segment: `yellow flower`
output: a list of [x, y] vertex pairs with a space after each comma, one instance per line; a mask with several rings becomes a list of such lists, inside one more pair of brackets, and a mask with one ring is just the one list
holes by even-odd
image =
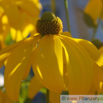
[[12, 103], [12, 102], [9, 98], [4, 92], [0, 90], [0, 103]]
[[84, 10], [84, 12], [90, 16], [93, 20], [95, 26], [97, 23], [97, 19], [99, 18], [103, 18], [103, 0], [89, 0], [89, 1]]
[[45, 12], [42, 16], [38, 21], [36, 27], [38, 33], [33, 36], [21, 41], [9, 46], [1, 51], [0, 52], [0, 65], [3, 65], [3, 62], [5, 62], [5, 76], [4, 74], [5, 88], [6, 92], [10, 99], [14, 101], [18, 101], [19, 92], [21, 83], [21, 80], [26, 78], [30, 70], [31, 65], [33, 66], [33, 70], [38, 81], [45, 87], [54, 92], [62, 92], [62, 90], [68, 90], [70, 95], [71, 94], [87, 94], [89, 91], [93, 81], [93, 71], [94, 73], [93, 66], [93, 61], [95, 61], [98, 65], [102, 65], [101, 64], [100, 60], [101, 54], [98, 50], [91, 42], [81, 39], [72, 38], [68, 32], [62, 32], [62, 21], [52, 13], [50, 12]]
[[16, 0], [1, 0], [0, 3], [0, 5], [3, 9], [3, 16], [4, 14], [6, 15], [9, 22], [8, 22], [10, 26], [10, 31], [12, 39], [17, 42], [18, 41], [19, 41], [27, 37], [29, 33], [36, 33], [35, 29], [35, 25], [40, 13], [40, 11], [42, 7], [39, 1], [40, 0], [18, 0], [20, 1]]

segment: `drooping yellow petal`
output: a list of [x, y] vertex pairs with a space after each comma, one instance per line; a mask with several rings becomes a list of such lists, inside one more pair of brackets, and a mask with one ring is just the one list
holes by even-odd
[[49, 96], [50, 100], [50, 103], [60, 103], [60, 94], [62, 93], [57, 93], [50, 91], [50, 98]]
[[99, 50], [102, 54], [103, 56], [103, 45]]
[[4, 11], [1, 5], [0, 8], [0, 18], [1, 16], [4, 12]]
[[103, 87], [102, 89], [100, 85], [102, 81], [103, 83], [103, 72], [101, 68], [103, 67], [99, 67], [95, 62], [94, 67], [94, 71], [95, 69], [94, 74], [94, 84], [96, 87], [99, 93], [102, 93], [103, 91]]
[[[2, 27], [3, 25], [0, 19], [0, 35], [3, 31], [3, 28]], [[0, 18], [1, 20], [1, 16]]]
[[66, 32], [63, 32], [60, 34], [68, 37], [72, 37], [70, 33], [71, 32], [64, 31]]
[[36, 2], [33, 2], [33, 0], [22, 0], [22, 2], [23, 3], [19, 4], [19, 7], [28, 13], [29, 15], [34, 16], [34, 17], [39, 15], [40, 13], [40, 7], [39, 9]]
[[67, 71], [69, 60], [69, 56], [67, 51], [64, 45], [62, 45], [63, 47], [63, 69], [64, 67], [63, 71], [64, 75], [63, 73], [64, 83], [65, 91], [69, 91], [68, 88], [69, 88], [68, 79], [68, 69]]
[[41, 10], [42, 8], [42, 4], [41, 6], [40, 0], [32, 0], [35, 5]]
[[3, 15], [2, 18], [1, 22], [2, 20], [2, 24], [8, 24], [8, 20], [7, 15]]
[[[33, 49], [29, 60], [27, 64], [27, 66], [25, 70], [26, 70], [23, 77], [23, 80], [26, 79], [26, 78], [28, 75], [30, 71], [33, 59], [33, 55], [35, 50], [37, 46], [36, 44]], [[34, 35], [39, 37], [41, 36], [39, 35]], [[35, 41], [36, 43], [36, 40]]]
[[0, 69], [2, 67], [5, 61], [10, 54], [12, 52], [10, 51], [4, 54], [0, 55]]
[[20, 45], [15, 48], [12, 53], [9, 57], [6, 64], [4, 79], [5, 83], [3, 84], [5, 84], [5, 88], [6, 92], [10, 99], [14, 101], [18, 101], [19, 92], [21, 83], [21, 81], [25, 72], [27, 64], [31, 55], [31, 53], [33, 49], [34, 46], [39, 38], [39, 36], [38, 36], [34, 38], [33, 37], [31, 38], [24, 39], [26, 40]]
[[26, 24], [22, 31], [20, 28], [19, 30], [13, 29], [15, 28], [10, 28], [10, 31], [12, 39], [17, 42], [22, 40], [26, 38], [29, 34], [29, 33], [33, 31], [34, 27], [32, 24], [28, 24], [27, 26]]
[[[7, 2], [6, 1], [2, 1], [1, 4], [8, 18], [9, 22], [13, 27], [17, 28], [16, 25], [17, 24], [22, 22], [19, 22], [21, 18], [21, 14], [22, 15], [19, 10], [17, 6], [12, 2], [11, 1]], [[14, 14], [15, 14], [15, 15], [14, 16]]]
[[100, 89], [100, 92], [98, 93], [103, 93], [103, 81], [101, 81], [99, 85]]
[[94, 82], [95, 81], [93, 81], [90, 89], [87, 95], [96, 95], [97, 92], [98, 94], [98, 90]]
[[102, 66], [103, 65], [102, 60], [103, 62], [103, 57], [97, 48], [89, 41], [81, 39], [74, 39], [74, 40], [84, 47], [87, 51], [93, 60], [100, 66]]
[[62, 41], [62, 42], [66, 49], [69, 55], [69, 57], [68, 68], [63, 68], [66, 69], [67, 69], [68, 73], [69, 87], [68, 91], [69, 89], [69, 94], [74, 94], [72, 95], [81, 94], [87, 94], [92, 84], [93, 78], [93, 66], [92, 61], [88, 53], [87, 52], [79, 43], [75, 42], [76, 41], [72, 39], [72, 38], [61, 35], [60, 36], [60, 37]]
[[31, 30], [31, 36], [32, 36], [36, 33], [37, 33], [36, 29], [35, 26], [36, 28], [36, 23], [39, 18], [40, 17], [32, 17], [28, 15], [29, 22], [30, 22], [32, 26], [33, 24], [34, 29], [33, 27], [33, 30]]
[[1, 50], [6, 47], [6, 43], [5, 45], [3, 38], [4, 39], [3, 35], [1, 33], [0, 35], [0, 50]]
[[5, 48], [7, 45], [5, 43], [5, 39], [6, 37], [9, 33], [10, 25], [6, 25], [4, 26], [3, 27], [3, 31], [4, 32], [0, 33], [0, 50]]
[[0, 90], [0, 103], [12, 103], [12, 102], [9, 98], [4, 92]]
[[40, 17], [31, 17], [29, 14], [28, 17], [29, 22], [35, 26], [36, 26], [36, 23], [39, 18]]
[[61, 42], [58, 36], [49, 34], [50, 35], [45, 35], [45, 36], [41, 38], [40, 42], [38, 43], [38, 47], [34, 55], [33, 64], [32, 63], [33, 67], [33, 70], [35, 75], [41, 84], [45, 87], [51, 90], [52, 91], [59, 92], [63, 90], [64, 89], [63, 76], [63, 60], [62, 47]]
[[3, 66], [5, 60], [6, 60], [13, 50], [15, 48], [19, 45], [23, 43], [25, 40], [21, 41], [17, 43], [11, 44], [13, 45], [8, 46], [0, 51], [0, 67]]
[[31, 24], [28, 24], [27, 26], [23, 28], [23, 30], [22, 34], [25, 39], [28, 35], [29, 34], [33, 31], [35, 27]]
[[102, 0], [90, 0], [86, 6], [84, 12], [92, 17], [93, 21], [96, 22], [96, 21], [100, 16], [102, 12], [102, 8], [103, 4], [102, 6]]
[[43, 85], [38, 81], [36, 77], [33, 77], [31, 81], [29, 86], [29, 90], [28, 97], [32, 99], [33, 99], [33, 98], [38, 92], [42, 87], [43, 89]]
[[8, 23], [8, 21], [7, 16], [3, 14], [0, 18], [0, 50], [6, 47], [5, 40], [5, 39], [9, 32], [10, 26]]

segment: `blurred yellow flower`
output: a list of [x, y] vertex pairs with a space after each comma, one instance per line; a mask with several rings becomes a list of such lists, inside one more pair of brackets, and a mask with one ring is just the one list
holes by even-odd
[[4, 41], [5, 41], [5, 39], [9, 32], [10, 26], [8, 23], [8, 20], [6, 15], [4, 15], [4, 12], [2, 7], [0, 5], [0, 50], [6, 47], [6, 45]]
[[89, 91], [92, 85], [94, 72], [93, 65], [93, 61], [97, 63], [99, 65], [101, 65], [101, 62], [97, 60], [99, 59], [100, 61], [101, 54], [97, 48], [90, 42], [86, 40], [73, 38], [71, 37], [70, 33], [66, 32], [62, 32], [62, 21], [52, 13], [50, 12], [44, 12], [42, 16], [37, 22], [36, 29], [38, 33], [33, 36], [9, 46], [1, 51], [0, 52], [0, 65], [2, 65], [4, 61], [5, 63], [5, 73], [4, 77], [5, 81], [5, 86], [6, 92], [11, 100], [16, 101], [18, 101], [19, 92], [21, 83], [21, 80], [26, 78], [30, 70], [31, 65], [33, 66], [33, 70], [38, 81], [45, 87], [51, 91], [55, 92], [60, 93], [64, 90], [68, 90], [70, 95], [71, 94], [87, 94]]
[[[39, 0], [2, 0], [0, 1], [0, 5], [2, 8], [3, 14], [1, 15], [6, 15], [8, 22], [12, 39], [17, 42], [18, 41], [19, 41], [25, 38], [30, 34], [28, 33], [36, 33], [35, 28], [36, 21], [37, 21], [39, 17], [40, 11], [42, 8], [41, 4], [40, 4]], [[2, 20], [2, 17], [1, 18]]]
[[102, 19], [103, 17], [103, 0], [89, 0], [89, 1], [84, 10], [84, 12], [90, 16], [93, 20], [94, 24], [97, 24], [97, 19], [100, 18]]
[[12, 102], [9, 98], [4, 92], [0, 90], [0, 103], [12, 103]]

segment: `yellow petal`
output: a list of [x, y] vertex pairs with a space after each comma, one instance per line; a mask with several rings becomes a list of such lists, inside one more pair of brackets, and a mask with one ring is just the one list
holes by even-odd
[[41, 6], [40, 0], [32, 0], [35, 5], [41, 10], [42, 8], [42, 4]]
[[12, 103], [12, 102], [9, 98], [4, 92], [0, 90], [0, 103]]
[[60, 94], [62, 93], [57, 93], [50, 91], [50, 103], [60, 103]]
[[32, 24], [27, 24], [29, 25], [24, 25], [26, 26], [22, 29], [24, 30], [19, 30], [21, 29], [17, 30], [13, 28], [10, 28], [10, 31], [12, 39], [17, 42], [22, 40], [26, 38], [29, 34], [29, 33], [33, 31], [34, 27]]
[[[14, 26], [19, 23], [21, 15], [20, 16], [20, 12], [18, 8], [14, 3], [10, 1], [11, 2], [2, 1], [1, 3], [4, 10], [6, 14], [11, 25]], [[15, 15], [14, 16], [14, 14], [15, 14]]]
[[100, 93], [103, 93], [103, 81], [102, 82], [101, 81], [99, 85], [100, 89]]
[[32, 17], [29, 15], [28, 14], [28, 18], [31, 24], [34, 24], [32, 25], [36, 26], [36, 23], [39, 18], [38, 16], [36, 17]]
[[32, 99], [33, 99], [33, 98], [38, 92], [42, 87], [43, 89], [43, 85], [38, 81], [36, 77], [33, 77], [31, 81], [29, 86], [29, 90], [28, 97]]
[[5, 83], [5, 88], [6, 92], [10, 99], [14, 101], [18, 101], [19, 93], [21, 82], [22, 79], [26, 69], [27, 65], [28, 62], [31, 55], [32, 50], [38, 39], [38, 36], [34, 38], [33, 37], [31, 38], [24, 39], [26, 40], [20, 45], [15, 48], [12, 53], [9, 57], [7, 61], [7, 62], [5, 70], [5, 74], [4, 76], [5, 80], [3, 81], [5, 81], [4, 85]]
[[5, 39], [6, 37], [9, 33], [10, 25], [8, 24], [4, 25], [3, 26], [3, 31], [4, 32], [0, 33], [0, 50], [5, 48], [7, 45], [5, 43]]
[[23, 37], [26, 38], [28, 35], [29, 34], [34, 30], [34, 26], [31, 24], [29, 24], [25, 26], [22, 32]]
[[99, 50], [102, 54], [103, 56], [103, 45]]
[[31, 32], [31, 36], [33, 36], [36, 32], [37, 34], [36, 27], [36, 23], [39, 18], [40, 17], [32, 17], [28, 15], [29, 22], [30, 22], [32, 26], [33, 24], [33, 28]]
[[0, 51], [0, 67], [3, 66], [4, 62], [8, 57], [10, 55], [14, 48], [23, 43], [25, 41], [20, 41], [20, 42], [12, 44], [13, 45], [8, 46]]
[[3, 15], [2, 18], [2, 23], [4, 24], [8, 24], [8, 20], [7, 15]]
[[22, 79], [24, 79], [22, 80], [26, 79], [30, 71], [33, 59], [33, 55], [32, 57], [34, 51], [32, 51], [30, 58], [28, 61], [27, 66], [25, 69], [25, 72]]
[[68, 79], [68, 69], [67, 71], [69, 60], [69, 56], [67, 51], [64, 45], [62, 45], [63, 47], [63, 73], [64, 83], [65, 91], [69, 91], [68, 88], [69, 88]]
[[100, 82], [102, 82], [103, 80], [103, 72], [101, 68], [102, 67], [99, 67], [95, 62], [94, 67], [94, 71], [95, 69], [94, 74], [94, 84], [96, 87], [99, 93], [102, 92], [103, 92], [103, 88], [100, 87]]
[[[96, 21], [100, 16], [102, 12], [102, 8], [103, 4], [102, 6], [102, 0], [90, 0], [86, 6], [84, 12], [91, 16], [94, 22], [96, 22]], [[94, 11], [95, 11], [95, 12], [94, 13]]]
[[[32, 1], [34, 0], [22, 0], [22, 2], [23, 3], [19, 4], [19, 7], [25, 11], [30, 15], [36, 17], [34, 16], [39, 16], [40, 12], [40, 10], [37, 5], [39, 4]], [[35, 11], [35, 12], [34, 13], [34, 11]]]
[[92, 84], [93, 78], [93, 66], [92, 61], [88, 53], [87, 52], [79, 43], [75, 42], [76, 41], [72, 38], [61, 35], [60, 37], [68, 53], [69, 57], [68, 68], [63, 68], [66, 69], [67, 69], [68, 73], [69, 87], [68, 85], [69, 89], [69, 94], [74, 94], [72, 95], [81, 94], [87, 94]]
[[38, 43], [38, 47], [34, 55], [33, 64], [32, 63], [33, 67], [33, 70], [35, 74], [35, 75], [42, 85], [47, 88], [51, 90], [52, 91], [58, 92], [63, 90], [64, 89], [63, 76], [63, 63], [62, 48], [61, 42], [58, 36], [49, 34], [50, 35], [45, 35], [45, 36], [41, 38], [40, 42]]
[[[1, 16], [4, 12], [3, 8], [2, 7], [1, 5], [0, 8], [0, 18]], [[1, 1], [0, 0], [0, 2], [1, 2]]]
[[97, 48], [89, 41], [81, 39], [74, 39], [74, 40], [84, 47], [87, 51], [93, 60], [100, 66], [102, 66], [103, 65], [102, 60], [103, 62], [103, 58], [101, 54]]
[[10, 54], [12, 52], [10, 51], [7, 53], [3, 53], [5, 54], [0, 55], [0, 69], [2, 67], [5, 61]]
[[[36, 44], [33, 49], [29, 60], [27, 64], [26, 70], [24, 74], [23, 79], [27, 79], [26, 78], [28, 75], [30, 71], [33, 59], [33, 55], [35, 50], [37, 46]], [[38, 35], [36, 36], [40, 37], [40, 35]], [[35, 42], [37, 41], [35, 40], [34, 40]]]
[[93, 81], [90, 89], [87, 95], [96, 95], [96, 94], [98, 90], [94, 82], [95, 81]]
[[63, 32], [60, 34], [68, 37], [72, 37], [70, 33], [71, 32], [64, 31], [66, 32]]

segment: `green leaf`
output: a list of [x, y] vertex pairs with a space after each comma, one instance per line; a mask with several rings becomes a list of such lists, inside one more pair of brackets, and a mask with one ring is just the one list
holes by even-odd
[[83, 16], [85, 23], [90, 27], [95, 28], [97, 25], [96, 26], [93, 20], [88, 14], [84, 13]]
[[91, 42], [99, 49], [103, 44], [99, 39], [93, 39]]
[[69, 92], [68, 91], [64, 91], [60, 94], [63, 95], [69, 95]]
[[47, 90], [46, 88], [43, 88], [39, 91], [41, 92], [45, 94], [46, 94]]
[[6, 44], [9, 45], [14, 43], [14, 42], [11, 37], [11, 34], [9, 33], [6, 38], [5, 41]]
[[[20, 90], [19, 101], [19, 103], [24, 103], [24, 102], [28, 97], [28, 90], [29, 82], [23, 81], [25, 82], [22, 82]], [[29, 102], [28, 101], [28, 103], [29, 103]]]
[[26, 98], [25, 102], [23, 103], [31, 103], [33, 101], [29, 98]]
[[101, 28], [102, 26], [102, 34], [103, 32], [103, 21], [102, 24]]

